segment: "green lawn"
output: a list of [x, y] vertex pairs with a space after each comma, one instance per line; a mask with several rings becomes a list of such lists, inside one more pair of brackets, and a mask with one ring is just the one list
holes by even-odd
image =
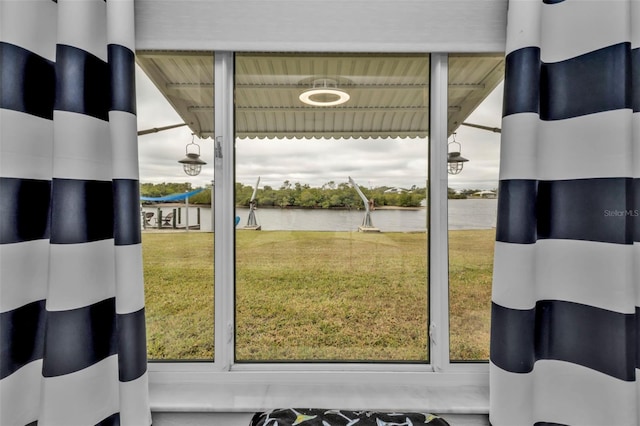
[[[238, 231], [236, 238], [236, 359], [241, 361], [292, 360], [400, 360], [427, 361], [427, 284], [426, 235], [421, 233], [393, 233], [254, 231]], [[209, 233], [161, 233], [143, 233], [148, 349], [150, 359], [211, 359], [213, 355], [213, 235]], [[452, 359], [487, 359], [494, 231], [450, 231], [451, 333]]]
[[449, 277], [450, 289], [449, 294], [450, 314], [450, 354], [451, 360], [489, 360], [489, 352], [491, 292], [495, 237], [495, 230], [458, 230], [449, 232]]

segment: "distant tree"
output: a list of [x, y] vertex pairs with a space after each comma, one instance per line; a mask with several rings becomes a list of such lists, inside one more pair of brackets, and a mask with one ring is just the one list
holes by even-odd
[[[188, 192], [194, 190], [191, 185], [191, 183], [183, 183], [162, 183], [158, 184], [148, 183], [140, 183], [140, 195], [146, 197], [152, 197], [156, 198], [176, 194]], [[183, 201], [177, 201], [180, 202], [185, 202]]]
[[270, 186], [264, 186], [261, 191], [260, 189], [256, 196], [257, 204], [261, 206], [272, 206], [276, 205], [277, 191]]
[[140, 186], [140, 192], [142, 196], [155, 197], [160, 197], [180, 193], [188, 192], [192, 190], [191, 183], [186, 182], [184, 183], [162, 183], [158, 184], [146, 183], [142, 183]]
[[303, 207], [314, 207], [320, 204], [321, 201], [319, 197], [317, 192], [310, 189], [305, 189], [300, 193], [299, 200], [299, 205]]
[[322, 189], [324, 190], [328, 189], [332, 190], [336, 188], [336, 185], [334, 181], [332, 180], [322, 185]]
[[[201, 192], [190, 197], [189, 198], [189, 203], [194, 204], [206, 205], [210, 205], [211, 203], [211, 188], [210, 186]], [[197, 188], [195, 189], [199, 189], [201, 188]]]
[[281, 184], [280, 190], [284, 190], [289, 189], [291, 188], [291, 184], [289, 180], [285, 180], [282, 185]]
[[244, 185], [240, 182], [236, 182], [235, 187], [235, 201], [236, 205], [244, 206], [248, 206], [253, 192], [253, 187], [248, 185]]
[[449, 188], [448, 189], [448, 199], [466, 199], [467, 197], [468, 196], [461, 192], [459, 194], [455, 189]]

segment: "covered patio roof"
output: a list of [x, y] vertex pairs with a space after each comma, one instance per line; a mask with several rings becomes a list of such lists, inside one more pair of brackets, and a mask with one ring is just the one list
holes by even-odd
[[[235, 80], [236, 136], [242, 138], [393, 138], [424, 137], [428, 135], [429, 71], [428, 54], [297, 54], [245, 53], [237, 55]], [[214, 69], [213, 52], [155, 51], [137, 51], [137, 62], [192, 131], [200, 138], [212, 137], [214, 129]], [[457, 54], [449, 56], [448, 131], [452, 134], [504, 78], [504, 54]], [[330, 107], [305, 105], [299, 98], [300, 93], [311, 87], [313, 80], [329, 77], [350, 95], [350, 100], [342, 105]]]

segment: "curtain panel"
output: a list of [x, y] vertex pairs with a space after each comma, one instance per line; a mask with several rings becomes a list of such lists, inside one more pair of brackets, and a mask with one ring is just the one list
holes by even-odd
[[493, 425], [640, 425], [640, 169], [640, 3], [636, 0], [591, 1], [559, 0], [510, 0], [508, 16], [499, 195], [492, 302], [492, 318], [490, 366], [491, 421]]
[[150, 425], [151, 419], [149, 411], [141, 244], [134, 72], [134, 0], [40, 0], [18, 1], [0, 1], [0, 62], [1, 66], [0, 97], [0, 425]]

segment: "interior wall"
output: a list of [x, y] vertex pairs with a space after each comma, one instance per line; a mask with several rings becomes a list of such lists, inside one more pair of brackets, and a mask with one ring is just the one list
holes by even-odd
[[433, 52], [504, 52], [506, 32], [507, 0], [302, 0], [136, 0], [136, 49], [141, 50], [155, 49], [253, 51]]
[[[136, 0], [136, 50], [272, 51], [339, 52], [505, 52], [507, 0]], [[161, 412], [153, 411], [153, 426], [194, 426], [201, 425], [248, 426], [252, 413], [227, 412], [207, 413], [193, 411]], [[467, 415], [446, 415], [452, 426], [464, 426], [489, 425], [486, 414]]]
[[253, 413], [202, 413], [194, 412], [190, 413], [184, 412], [154, 412], [152, 415], [153, 426], [199, 426], [203, 425], [212, 426], [249, 426]]

